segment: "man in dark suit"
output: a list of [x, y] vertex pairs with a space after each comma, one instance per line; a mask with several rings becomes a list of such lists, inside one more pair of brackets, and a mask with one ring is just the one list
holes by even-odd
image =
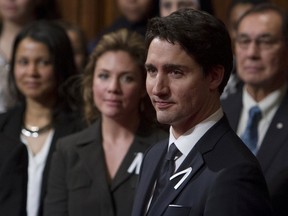
[[[288, 162], [287, 158], [288, 148], [288, 138], [287, 133], [288, 111], [287, 72], [288, 40], [288, 18], [286, 14], [276, 6], [271, 4], [263, 4], [255, 7], [246, 13], [239, 21], [237, 28], [237, 35], [235, 45], [237, 69], [238, 76], [243, 80], [244, 84], [243, 89], [230, 96], [226, 99], [222, 101], [223, 108], [232, 127], [237, 133], [250, 147], [258, 159], [263, 171], [268, 187], [274, 209], [274, 215], [288, 215]], [[253, 142], [245, 136], [248, 128], [249, 116], [250, 109], [257, 106], [261, 112], [261, 116], [251, 129], [257, 135]]]
[[232, 53], [230, 37], [223, 23], [207, 13], [191, 9], [182, 9], [166, 17], [160, 18], [154, 18], [150, 21], [146, 35], [146, 40], [148, 47], [148, 53], [146, 62], [147, 78], [146, 83], [147, 91], [156, 110], [158, 122], [170, 125], [170, 134], [169, 139], [152, 146], [145, 154], [142, 166], [132, 214], [134, 216], [187, 215], [200, 216], [271, 215], [270, 201], [264, 177], [256, 159], [231, 128], [221, 109], [220, 96], [229, 78], [232, 67]]

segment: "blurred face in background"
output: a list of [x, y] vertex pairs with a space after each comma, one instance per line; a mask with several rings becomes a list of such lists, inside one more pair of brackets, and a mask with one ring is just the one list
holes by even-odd
[[106, 117], [114, 119], [123, 119], [128, 120], [127, 118], [139, 117], [139, 113], [140, 101], [146, 94], [143, 75], [139, 67], [128, 53], [124, 51], [108, 51], [98, 58], [94, 72], [93, 85], [93, 94], [95, 105], [101, 113], [103, 117]]
[[286, 82], [287, 60], [288, 53], [282, 30], [282, 20], [279, 14], [273, 11], [268, 11], [264, 12], [251, 14], [243, 18], [243, 19], [239, 25], [237, 32], [236, 45], [236, 54], [237, 72], [239, 76], [244, 82], [248, 86], [253, 88], [264, 89], [271, 92]]
[[189, 8], [200, 9], [200, 7], [199, 0], [160, 0], [160, 13], [161, 17], [164, 17], [170, 15], [171, 13], [176, 11], [180, 9], [181, 8]]
[[57, 89], [53, 63], [48, 47], [44, 44], [27, 37], [22, 40], [19, 44], [16, 51], [15, 59], [14, 72], [15, 80], [17, 87], [22, 94], [28, 99], [40, 101], [49, 101], [49, 98], [55, 97], [55, 93], [56, 89]]
[[234, 47], [235, 40], [236, 36], [236, 26], [239, 19], [244, 13], [253, 7], [253, 5], [249, 3], [240, 3], [236, 5], [232, 8], [232, 9], [229, 15], [228, 20], [229, 33], [231, 38], [233, 47]]
[[26, 22], [34, 19], [35, 17], [35, 9], [38, 3], [38, 0], [0, 0], [0, 9], [1, 17], [6, 20], [9, 20], [13, 22], [17, 22], [21, 23], [22, 22]]
[[121, 13], [128, 21], [133, 22], [138, 22], [148, 18], [153, 8], [154, 2], [154, 0], [136, 0], [130, 1], [132, 0], [117, 0], [118, 6], [119, 9]]

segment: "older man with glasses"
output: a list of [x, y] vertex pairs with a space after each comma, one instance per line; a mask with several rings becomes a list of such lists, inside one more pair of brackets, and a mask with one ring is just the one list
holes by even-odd
[[287, 158], [288, 154], [288, 95], [287, 91], [288, 35], [288, 21], [287, 14], [275, 5], [271, 4], [263, 4], [254, 7], [243, 15], [238, 22], [235, 49], [237, 73], [244, 83], [243, 89], [231, 95], [222, 102], [224, 110], [232, 127], [256, 156], [259, 161], [266, 179], [274, 209], [274, 215], [288, 215], [288, 162]]

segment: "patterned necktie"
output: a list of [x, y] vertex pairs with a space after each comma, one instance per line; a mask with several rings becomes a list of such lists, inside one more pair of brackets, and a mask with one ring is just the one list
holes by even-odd
[[261, 111], [259, 107], [257, 106], [253, 106], [249, 111], [249, 117], [246, 128], [244, 132], [241, 137], [242, 140], [253, 153], [255, 156], [256, 152], [258, 139], [258, 124], [261, 118]]
[[153, 201], [155, 201], [158, 196], [165, 187], [169, 181], [169, 179], [175, 171], [175, 160], [181, 156], [181, 153], [174, 143], [172, 143], [169, 148], [167, 155], [166, 154], [166, 159], [160, 173], [157, 183], [154, 193], [153, 197]]

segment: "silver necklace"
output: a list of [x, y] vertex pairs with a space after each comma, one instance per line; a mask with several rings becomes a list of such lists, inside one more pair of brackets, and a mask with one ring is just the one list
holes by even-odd
[[50, 122], [49, 124], [41, 128], [34, 126], [33, 125], [30, 129], [26, 128], [23, 124], [21, 132], [24, 136], [28, 137], [32, 137], [36, 138], [41, 134], [49, 130], [50, 128], [51, 130], [52, 125]]

